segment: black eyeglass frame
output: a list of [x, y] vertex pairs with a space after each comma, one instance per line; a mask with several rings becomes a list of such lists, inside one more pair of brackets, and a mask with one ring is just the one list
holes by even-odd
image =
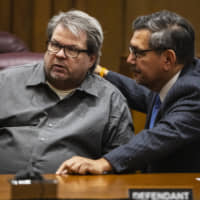
[[144, 53], [152, 51], [163, 51], [167, 49], [168, 48], [161, 48], [147, 49], [143, 49], [145, 50], [138, 49], [130, 45], [129, 48], [129, 52], [130, 54], [134, 54], [136, 58], [141, 57], [139, 56], [144, 56]]
[[[77, 56], [81, 53], [85, 53], [89, 54], [89, 50], [87, 49], [79, 49], [69, 45], [62, 45], [59, 43], [55, 41], [50, 41], [52, 40], [46, 42], [47, 44], [47, 50], [52, 53], [56, 54], [57, 53], [62, 49], [64, 50], [64, 54], [67, 58], [68, 57], [74, 58], [79, 57]], [[49, 49], [49, 45], [53, 45], [57, 47], [58, 49], [54, 51], [55, 50]], [[75, 53], [75, 55], [74, 56], [70, 54], [69, 51], [71, 51]], [[66, 53], [67, 51], [68, 53]]]

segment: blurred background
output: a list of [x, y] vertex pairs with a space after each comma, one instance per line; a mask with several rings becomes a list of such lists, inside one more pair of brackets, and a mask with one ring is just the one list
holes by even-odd
[[[192, 23], [196, 33], [196, 54], [200, 55], [200, 0], [122, 0], [0, 0], [0, 31], [5, 31], [13, 33], [24, 41], [31, 50], [35, 52], [45, 52], [46, 30], [47, 23], [52, 16], [60, 11], [66, 11], [72, 9], [79, 9], [84, 11], [97, 18], [103, 27], [105, 39], [102, 51], [101, 64], [106, 67], [112, 70], [128, 75], [130, 74], [128, 68], [126, 65], [126, 57], [128, 54], [128, 46], [131, 35], [131, 22], [139, 15], [143, 15], [164, 9], [174, 11], [188, 19]], [[138, 132], [143, 126], [144, 116], [137, 113], [135, 118], [137, 126], [135, 131]]]

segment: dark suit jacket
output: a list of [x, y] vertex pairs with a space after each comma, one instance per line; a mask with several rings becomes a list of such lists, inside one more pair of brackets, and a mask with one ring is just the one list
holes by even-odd
[[156, 120], [155, 127], [151, 129], [147, 129], [149, 123], [150, 115], [154, 101], [155, 95], [154, 93], [144, 87], [139, 85], [133, 80], [122, 75], [113, 72], [109, 72], [106, 78], [118, 87], [125, 96], [127, 98], [130, 108], [138, 110], [147, 113], [147, 117], [146, 128], [138, 134], [132, 137], [128, 143], [117, 148], [104, 156], [111, 164], [117, 173], [144, 169], [148, 172], [200, 172], [200, 60], [195, 59], [193, 63], [183, 69], [177, 81], [169, 91], [162, 104]]

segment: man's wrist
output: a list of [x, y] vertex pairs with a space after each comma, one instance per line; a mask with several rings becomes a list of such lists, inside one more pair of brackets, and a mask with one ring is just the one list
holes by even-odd
[[114, 169], [112, 167], [108, 160], [104, 159], [106, 158], [102, 158], [100, 159], [99, 160], [100, 164], [102, 167], [103, 173], [110, 172]]

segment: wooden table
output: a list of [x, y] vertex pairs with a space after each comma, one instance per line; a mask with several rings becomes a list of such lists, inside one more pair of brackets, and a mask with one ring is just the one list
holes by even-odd
[[[57, 179], [58, 183], [57, 194], [57, 199], [128, 199], [128, 189], [133, 188], [154, 188], [158, 189], [163, 188], [176, 188], [193, 189], [193, 194], [194, 200], [200, 200], [200, 181], [196, 178], [200, 177], [200, 173], [183, 173], [169, 174], [136, 174], [114, 175], [88, 175], [84, 176], [74, 175], [66, 175], [62, 176], [50, 175], [45, 175], [45, 178], [52, 179]], [[0, 175], [0, 200], [7, 200], [11, 199], [11, 189], [9, 181], [14, 175]]]

